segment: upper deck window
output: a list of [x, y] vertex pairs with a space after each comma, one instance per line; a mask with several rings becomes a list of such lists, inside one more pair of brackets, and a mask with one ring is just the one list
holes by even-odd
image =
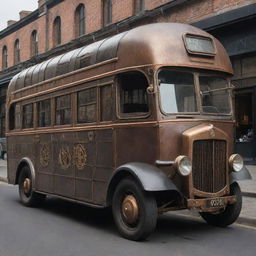
[[25, 128], [32, 128], [33, 126], [33, 105], [32, 103], [30, 104], [24, 105], [23, 108], [23, 123], [22, 127]]
[[52, 100], [48, 99], [40, 102], [38, 102], [38, 125], [39, 127], [43, 127], [50, 126], [51, 122], [51, 101]]
[[56, 98], [56, 125], [61, 125], [70, 124], [71, 122], [71, 96], [69, 95], [65, 95]]
[[192, 73], [166, 70], [162, 70], [159, 74], [160, 86], [160, 98], [162, 109], [165, 113], [177, 113], [181, 112], [182, 113], [197, 112], [196, 95], [195, 91], [194, 78]]
[[91, 88], [78, 92], [78, 123], [89, 123], [96, 122], [97, 118], [97, 93], [96, 88]]
[[199, 55], [214, 56], [215, 54], [215, 49], [214, 44], [212, 39], [208, 37], [204, 37], [190, 34], [186, 34], [184, 37], [185, 45], [186, 48], [189, 53]]
[[142, 73], [138, 72], [128, 72], [130, 73], [123, 74], [119, 77], [120, 91], [120, 112], [125, 114], [130, 113], [140, 113], [144, 114], [148, 112], [149, 111], [148, 96], [147, 91], [148, 83], [146, 78]]

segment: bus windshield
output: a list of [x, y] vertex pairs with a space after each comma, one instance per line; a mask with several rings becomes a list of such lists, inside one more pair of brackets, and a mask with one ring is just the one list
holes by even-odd
[[[160, 98], [161, 106], [162, 110], [165, 114], [184, 113], [192, 114], [193, 113], [198, 114], [200, 111], [204, 113], [221, 114], [230, 114], [231, 110], [230, 97], [229, 88], [227, 80], [221, 77], [202, 74], [198, 75], [200, 97], [196, 97], [196, 88], [194, 76], [197, 75], [189, 72], [175, 71], [164, 69], [159, 72]], [[200, 99], [197, 103], [197, 98]]]

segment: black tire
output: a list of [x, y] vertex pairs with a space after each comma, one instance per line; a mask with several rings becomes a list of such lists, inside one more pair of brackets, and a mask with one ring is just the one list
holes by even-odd
[[[119, 231], [122, 236], [128, 239], [137, 241], [146, 239], [154, 230], [157, 222], [157, 218], [158, 214], [157, 206], [155, 198], [152, 194], [145, 192], [138, 183], [131, 179], [128, 178], [121, 181], [114, 192], [112, 204], [112, 210], [115, 223]], [[131, 221], [134, 223], [128, 223], [125, 219], [124, 214], [122, 209], [124, 202], [127, 197], [133, 198], [136, 203], [138, 211], [138, 215], [135, 221]]]
[[214, 226], [225, 227], [235, 222], [239, 216], [242, 206], [242, 197], [240, 188], [237, 182], [234, 183], [230, 185], [230, 195], [235, 195], [237, 200], [236, 204], [227, 205], [226, 208], [218, 213], [213, 213], [201, 212], [200, 214], [203, 219], [209, 224]]
[[[33, 186], [32, 181], [32, 177], [30, 169], [28, 166], [24, 166], [21, 171], [19, 177], [18, 181], [19, 187], [19, 194], [22, 204], [29, 207], [36, 206], [40, 205], [44, 200], [46, 196], [42, 194], [34, 192], [32, 188]], [[30, 182], [30, 188], [27, 190], [29, 191], [25, 191], [24, 183], [27, 178]]]

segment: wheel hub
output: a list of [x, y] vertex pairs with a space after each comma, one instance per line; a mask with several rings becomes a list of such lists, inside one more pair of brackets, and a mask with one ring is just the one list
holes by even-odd
[[24, 192], [27, 194], [28, 194], [31, 188], [31, 180], [28, 178], [26, 178], [23, 183]]
[[137, 222], [139, 215], [139, 210], [137, 201], [135, 197], [131, 195], [129, 195], [125, 197], [122, 204], [122, 214], [125, 221], [129, 224], [134, 224]]

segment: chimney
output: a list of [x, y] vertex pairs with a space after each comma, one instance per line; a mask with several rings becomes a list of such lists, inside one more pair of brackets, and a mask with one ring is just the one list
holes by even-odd
[[40, 16], [44, 15], [46, 12], [46, 0], [38, 0], [38, 2], [39, 16]]
[[18, 21], [12, 20], [8, 20], [7, 23], [7, 27], [8, 27], [16, 23]]
[[41, 6], [45, 5], [46, 0], [38, 0], [38, 8], [43, 7]]
[[29, 11], [23, 10], [18, 14], [20, 15], [20, 19], [22, 19], [31, 13], [33, 12]]

